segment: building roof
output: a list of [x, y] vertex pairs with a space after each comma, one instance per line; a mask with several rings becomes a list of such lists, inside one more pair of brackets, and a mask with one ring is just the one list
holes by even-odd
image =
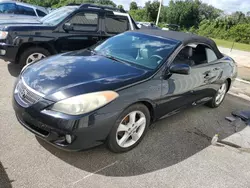
[[133, 31], [136, 32], [148, 35], [160, 37], [168, 39], [173, 39], [179, 41], [184, 45], [186, 45], [192, 43], [202, 43], [209, 46], [209, 47], [213, 49], [213, 50], [216, 54], [218, 58], [222, 58], [223, 56], [219, 50], [218, 50], [217, 46], [213, 40], [206, 37], [204, 37], [197, 35], [189, 33], [180, 32], [174, 31], [156, 30], [150, 29], [143, 29], [139, 30]]

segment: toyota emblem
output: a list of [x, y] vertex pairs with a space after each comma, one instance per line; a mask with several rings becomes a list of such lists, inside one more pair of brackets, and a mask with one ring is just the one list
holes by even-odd
[[22, 95], [21, 93], [22, 98], [25, 98], [26, 97], [28, 93], [27, 90], [23, 90]]

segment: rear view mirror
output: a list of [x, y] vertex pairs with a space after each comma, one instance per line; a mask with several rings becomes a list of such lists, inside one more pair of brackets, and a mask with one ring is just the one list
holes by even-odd
[[172, 74], [178, 74], [189, 75], [190, 73], [191, 67], [189, 65], [185, 64], [174, 64], [176, 65], [172, 65], [170, 68], [169, 72]]
[[73, 31], [73, 25], [70, 23], [66, 23], [63, 25], [63, 29], [66, 31]]

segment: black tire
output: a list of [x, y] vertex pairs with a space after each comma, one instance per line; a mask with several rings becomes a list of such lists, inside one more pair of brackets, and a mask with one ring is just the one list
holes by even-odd
[[211, 108], [216, 108], [220, 106], [223, 102], [227, 93], [229, 85], [227, 79], [223, 84], [225, 83], [226, 85], [226, 91], [227, 89], [226, 93], [223, 98], [221, 102], [217, 104], [216, 101], [216, 97], [218, 92], [216, 93], [212, 100], [207, 103], [206, 105]]
[[26, 61], [29, 56], [35, 53], [40, 53], [44, 55], [46, 57], [50, 56], [52, 54], [49, 51], [41, 47], [32, 47], [27, 49], [23, 52], [22, 52], [19, 58], [19, 63], [22, 67], [26, 65]]
[[[148, 109], [145, 105], [138, 103], [139, 104], [135, 104], [129, 107], [121, 113], [115, 124], [112, 129], [107, 140], [107, 145], [110, 150], [116, 153], [119, 153], [128, 151], [132, 149], [138, 145], [141, 141], [145, 135], [147, 131], [150, 124], [150, 113]], [[120, 123], [129, 113], [133, 112], [134, 111], [138, 111], [142, 112], [145, 116], [146, 120], [146, 126], [144, 131], [142, 135], [137, 141], [136, 143], [131, 146], [126, 148], [122, 147], [119, 146], [116, 140], [116, 133]]]

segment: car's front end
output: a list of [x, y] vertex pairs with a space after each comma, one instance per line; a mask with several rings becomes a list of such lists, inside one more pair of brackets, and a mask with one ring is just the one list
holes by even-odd
[[99, 145], [104, 142], [109, 132], [117, 117], [119, 112], [113, 113], [102, 114], [98, 114], [98, 111], [94, 113], [89, 113], [78, 115], [71, 115], [54, 111], [51, 108], [56, 102], [47, 99], [41, 94], [29, 87], [25, 83], [22, 79], [19, 79], [16, 84], [13, 99], [13, 105], [18, 121], [27, 129], [39, 137], [48, 142], [56, 146], [66, 150], [71, 150], [76, 151], [92, 147]]
[[[87, 50], [76, 52], [72, 52], [65, 54], [54, 56], [24, 67], [16, 83], [13, 94], [13, 105], [18, 121], [27, 129], [39, 137], [56, 146], [66, 150], [72, 150], [77, 151], [99, 145], [105, 141], [111, 129], [119, 115], [123, 109], [123, 105], [116, 105], [119, 94], [114, 91], [117, 88], [124, 86], [142, 78], [147, 71], [121, 63], [105, 57], [94, 54]], [[102, 69], [99, 68], [102, 64]]]
[[15, 60], [15, 58], [18, 52], [18, 46], [17, 46], [13, 44], [13, 40], [11, 36], [10, 37], [10, 32], [3, 27], [1, 28], [0, 29], [0, 58], [6, 61], [14, 62]]

